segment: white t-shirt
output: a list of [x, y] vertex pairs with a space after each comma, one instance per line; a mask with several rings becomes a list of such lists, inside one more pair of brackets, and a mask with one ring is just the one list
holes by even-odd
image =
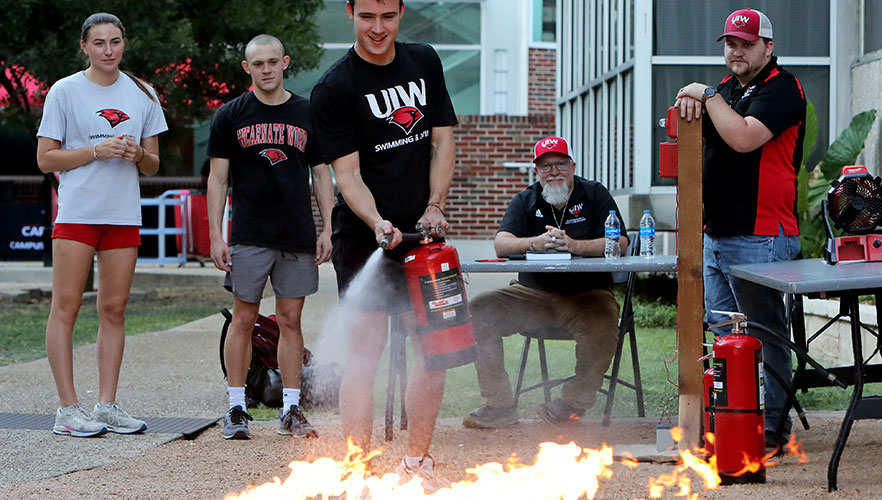
[[[88, 80], [82, 71], [59, 80], [52, 86], [46, 97], [38, 136], [61, 141], [61, 149], [74, 149], [98, 144], [108, 138], [122, 135], [131, 137], [138, 143], [145, 137], [151, 137], [167, 130], [167, 125], [159, 104], [148, 97], [127, 75], [120, 73], [116, 83], [105, 87]], [[101, 159], [60, 173], [57, 223], [141, 225], [141, 214], [138, 170], [134, 163], [120, 159]]]

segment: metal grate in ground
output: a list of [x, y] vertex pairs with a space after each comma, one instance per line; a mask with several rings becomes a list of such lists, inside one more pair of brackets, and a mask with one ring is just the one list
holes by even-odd
[[[145, 421], [148, 427], [146, 433], [163, 434], [182, 434], [187, 438], [191, 437], [217, 422], [219, 419], [200, 418], [156, 417], [134, 417]], [[0, 429], [43, 430], [51, 430], [54, 424], [55, 414], [48, 414], [0, 413]]]

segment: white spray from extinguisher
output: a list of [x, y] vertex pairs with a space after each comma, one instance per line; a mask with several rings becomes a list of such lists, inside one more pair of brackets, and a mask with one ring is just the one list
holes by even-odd
[[[384, 249], [378, 247], [365, 264], [348, 285], [346, 291], [332, 311], [327, 317], [319, 335], [318, 342], [313, 352], [317, 360], [323, 363], [345, 363], [348, 342], [351, 332], [359, 331], [359, 323], [362, 318], [361, 312], [352, 305], [362, 303], [374, 292], [369, 290], [369, 285], [380, 277], [380, 264]], [[385, 300], [381, 297], [369, 297], [373, 300]]]

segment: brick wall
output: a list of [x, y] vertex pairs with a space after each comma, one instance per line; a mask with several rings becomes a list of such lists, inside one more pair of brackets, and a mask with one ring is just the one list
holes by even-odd
[[534, 48], [529, 51], [528, 115], [536, 115], [555, 114], [556, 110], [555, 102], [556, 98], [556, 49], [538, 49]]
[[494, 236], [510, 199], [528, 185], [528, 173], [521, 173], [519, 169], [502, 167], [504, 162], [530, 162], [532, 158], [532, 147], [537, 140], [554, 133], [554, 115], [512, 116], [469, 116], [459, 116], [459, 125], [454, 130], [456, 146], [456, 166], [453, 181], [449, 192], [446, 211], [448, 220], [451, 224], [451, 236], [469, 239], [490, 239]]

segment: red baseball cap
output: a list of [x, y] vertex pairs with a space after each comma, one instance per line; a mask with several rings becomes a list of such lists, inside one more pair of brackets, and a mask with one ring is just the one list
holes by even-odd
[[574, 155], [566, 140], [560, 137], [551, 136], [543, 139], [536, 143], [534, 150], [534, 163], [542, 156], [548, 153], [555, 152], [567, 155], [570, 159], [574, 161]]
[[734, 12], [728, 16], [725, 25], [724, 33], [716, 40], [719, 41], [728, 36], [734, 36], [745, 40], [752, 41], [762, 38], [773, 39], [773, 32], [771, 23], [766, 15], [759, 11], [751, 9], [742, 9]]

